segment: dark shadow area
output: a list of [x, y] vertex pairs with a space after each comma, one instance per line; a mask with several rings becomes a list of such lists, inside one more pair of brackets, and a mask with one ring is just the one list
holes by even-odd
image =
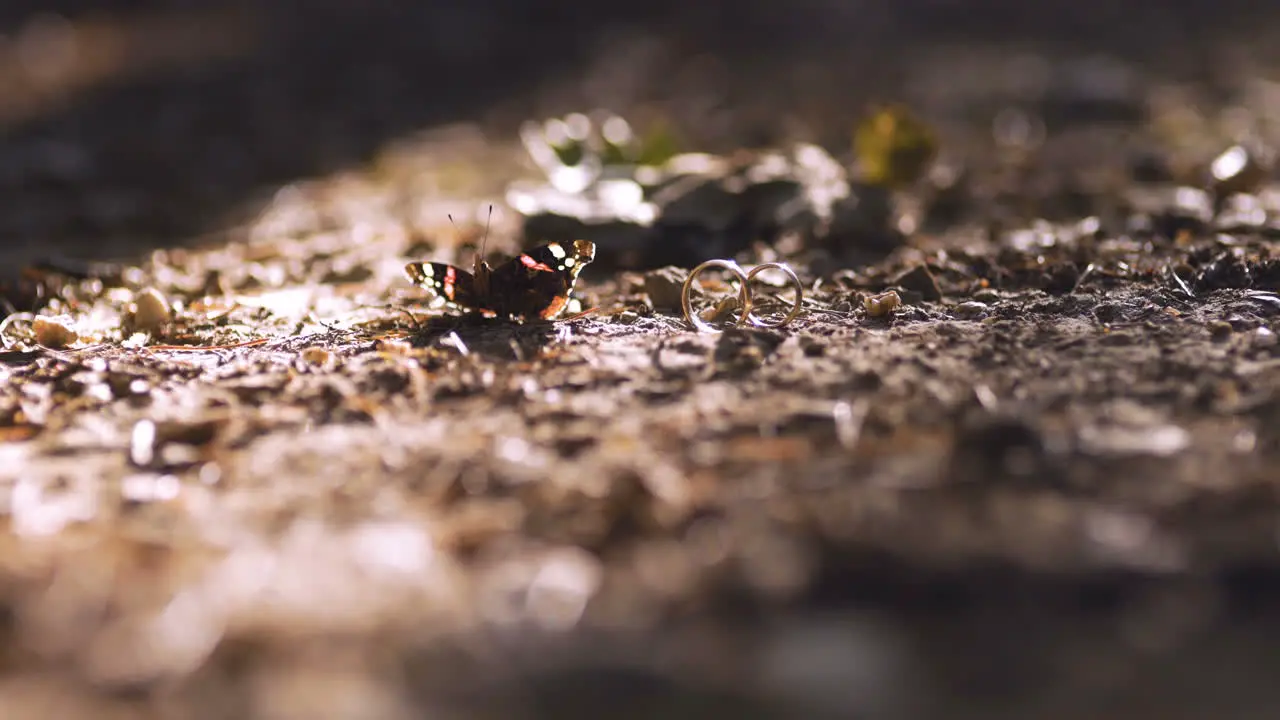
[[[1275, 708], [1280, 699], [1265, 679], [1277, 656], [1263, 638], [1276, 629], [1275, 615], [1258, 611], [1274, 594], [1274, 582], [1259, 584], [1245, 569], [1201, 582], [1125, 573], [1037, 574], [999, 566], [904, 570], [900, 563], [867, 557], [855, 569], [827, 579], [845, 587], [838, 600], [819, 588], [818, 597], [786, 608], [753, 606], [742, 598], [723, 597], [696, 623], [675, 616], [643, 641], [627, 643], [582, 633], [571, 639], [538, 637], [535, 631], [510, 639], [499, 663], [477, 662], [475, 658], [449, 658], [450, 673], [440, 676], [441, 657], [409, 655], [404, 670], [424, 706], [448, 697], [459, 706], [512, 718], [664, 717], [845, 718], [1205, 717], [1232, 708], [1227, 714], [1238, 718]], [[807, 680], [778, 693], [782, 678], [803, 677]], [[720, 661], [713, 669], [698, 660], [713, 655]]]
[[492, 360], [523, 362], [534, 358], [556, 338], [556, 325], [545, 321], [529, 321], [514, 323], [509, 320], [487, 317], [474, 312], [457, 316], [433, 316], [419, 320], [415, 315], [413, 321], [417, 323], [412, 340], [413, 346], [439, 348], [443, 350], [441, 364], [460, 356], [465, 357], [473, 353]]
[[0, 245], [12, 262], [53, 254], [86, 257], [133, 257], [151, 248], [178, 244], [223, 226], [235, 209], [283, 184], [364, 163], [389, 141], [424, 128], [459, 121], [488, 120], [502, 133], [536, 109], [547, 88], [582, 75], [590, 59], [604, 57], [618, 32], [671, 38], [682, 55], [722, 57], [727, 81], [760, 102], [786, 87], [756, 80], [757, 69], [803, 59], [820, 65], [829, 57], [831, 78], [854, 78], [830, 90], [855, 106], [866, 92], [892, 93], [900, 61], [939, 39], [1121, 48], [1139, 56], [1174, 43], [1188, 65], [1197, 63], [1196, 38], [1208, 29], [1249, 22], [1258, 4], [1246, 2], [1041, 3], [1034, 6], [1000, 0], [976, 2], [711, 2], [689, 6], [671, 2], [604, 4], [568, 0], [528, 3], [500, 0], [465, 3], [391, 1], [282, 0], [260, 3], [118, 2], [11, 2], [0, 5], [0, 24], [13, 39], [0, 56], [0, 91], [10, 113], [0, 146]]

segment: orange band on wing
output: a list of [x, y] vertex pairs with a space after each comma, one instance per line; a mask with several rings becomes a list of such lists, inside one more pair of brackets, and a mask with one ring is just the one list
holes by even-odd
[[554, 269], [546, 265], [535, 260], [534, 258], [527, 254], [521, 254], [518, 259], [525, 267], [536, 270], [548, 272], [555, 272]]
[[543, 319], [552, 319], [562, 311], [568, 302], [568, 297], [562, 295], [554, 298], [551, 303], [543, 311], [539, 313], [539, 317]]
[[451, 265], [447, 270], [443, 282], [443, 293], [446, 299], [452, 301], [455, 296], [455, 289], [457, 276], [454, 268]]

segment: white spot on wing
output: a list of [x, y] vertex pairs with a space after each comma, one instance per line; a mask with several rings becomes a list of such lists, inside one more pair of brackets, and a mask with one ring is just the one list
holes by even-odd
[[576, 260], [572, 257], [564, 258], [563, 263], [565, 267], [574, 267]]
[[549, 252], [559, 259], [565, 258], [566, 252], [560, 244], [552, 244], [548, 245]]

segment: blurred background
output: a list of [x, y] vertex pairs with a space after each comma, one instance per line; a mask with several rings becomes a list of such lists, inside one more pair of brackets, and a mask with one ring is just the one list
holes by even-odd
[[[1054, 129], [1054, 113], [1130, 123], [1151, 111], [1158, 85], [1197, 84], [1171, 101], [1183, 108], [1227, 107], [1275, 54], [1273, 11], [1266, 3], [1232, 0], [1019, 3], [1012, 0], [819, 0], [679, 3], [668, 0], [623, 3], [479, 1], [463, 3], [378, 0], [356, 4], [339, 0], [177, 1], [11, 0], [0, 5], [0, 247], [18, 262], [57, 247], [62, 253], [124, 257], [235, 225], [251, 205], [290, 181], [375, 165], [392, 144], [430, 129], [467, 122], [493, 144], [510, 143], [521, 120], [598, 107], [620, 112], [660, 112], [675, 122], [692, 149], [721, 150], [800, 136], [847, 150], [852, 123], [870, 100], [904, 100], [943, 130], [952, 151], [966, 150], [965, 128], [990, 135], [991, 121], [1005, 104], [1028, 105]], [[477, 174], [501, 175], [502, 164], [475, 149], [469, 162]]]

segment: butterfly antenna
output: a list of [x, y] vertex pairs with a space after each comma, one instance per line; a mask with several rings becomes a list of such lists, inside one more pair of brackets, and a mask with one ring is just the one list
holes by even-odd
[[488, 212], [485, 231], [480, 249], [481, 257], [483, 257], [491, 226], [493, 207], [492, 203], [488, 207]]
[[[473, 271], [478, 277], [481, 271], [480, 269], [483, 259], [483, 240], [482, 245], [479, 251], [476, 255], [473, 262]], [[456, 222], [450, 213], [447, 213], [446, 216], [450, 222], [454, 227], [456, 232], [461, 233]]]

